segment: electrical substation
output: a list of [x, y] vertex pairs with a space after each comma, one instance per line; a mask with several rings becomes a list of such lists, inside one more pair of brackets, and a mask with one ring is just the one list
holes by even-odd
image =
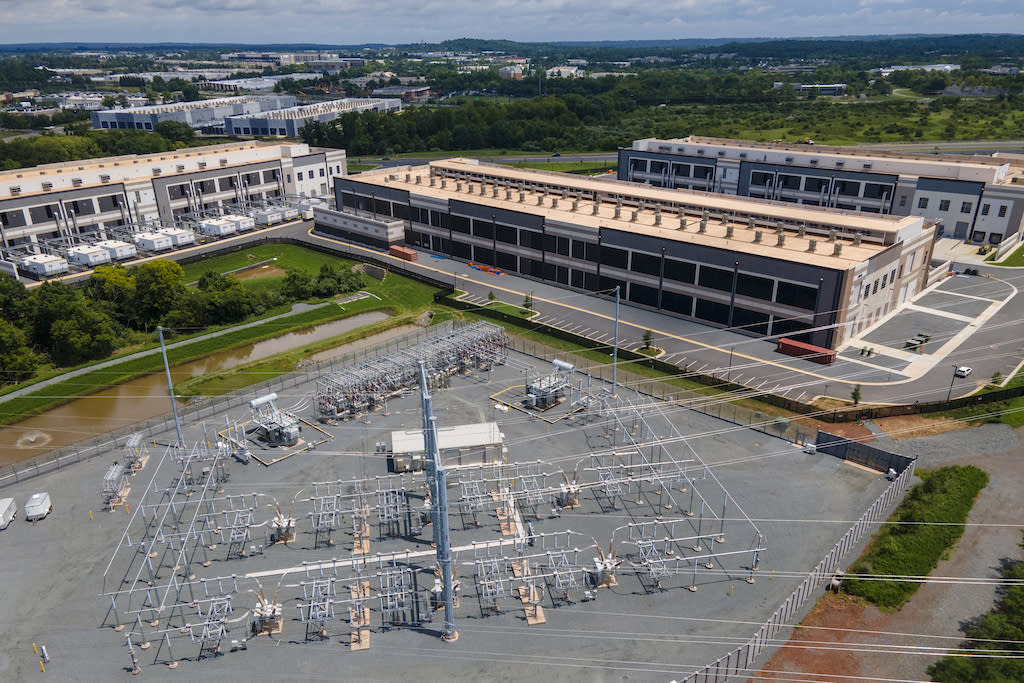
[[140, 672], [159, 681], [206, 677], [259, 679], [337, 673], [365, 679], [573, 680], [627, 667], [642, 681], [680, 678], [751, 636], [750, 622], [763, 620], [799, 581], [773, 572], [814, 565], [842, 533], [772, 521], [812, 515], [824, 502], [854, 518], [885, 489], [885, 478], [756, 431], [703, 415], [668, 397], [657, 397], [599, 380], [567, 362], [545, 360], [510, 351], [502, 328], [485, 322], [460, 327], [441, 326], [429, 340], [340, 368], [282, 392], [252, 396], [236, 410], [182, 426], [184, 448], [171, 433], [162, 440], [129, 439], [98, 475], [106, 509], [81, 534], [91, 534], [88, 580], [80, 576], [71, 583], [92, 605], [72, 617], [97, 633], [75, 669], [91, 677]]

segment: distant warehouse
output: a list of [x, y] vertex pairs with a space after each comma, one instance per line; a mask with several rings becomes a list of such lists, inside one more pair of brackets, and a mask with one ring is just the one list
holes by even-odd
[[334, 179], [336, 205], [351, 219], [316, 225], [319, 231], [352, 240], [364, 229], [369, 239], [380, 240], [392, 223], [403, 226], [405, 242], [411, 246], [584, 291], [609, 293], [617, 286], [624, 299], [640, 306], [761, 336], [789, 337], [830, 349], [902, 306], [925, 286], [935, 231], [934, 224], [920, 217], [860, 214], [751, 199], [672, 190], [487, 164], [467, 159], [453, 159], [422, 166], [380, 170]]
[[311, 121], [327, 122], [335, 119], [343, 114], [367, 111], [389, 112], [402, 110], [402, 101], [397, 99], [357, 98], [347, 98], [282, 109], [250, 115], [228, 116], [224, 122], [224, 134], [245, 135], [267, 135], [298, 136], [301, 128]]
[[1001, 254], [1020, 243], [1024, 218], [1024, 156], [1000, 153], [992, 156], [940, 155], [806, 144], [774, 144], [691, 136], [678, 139], [647, 139], [634, 141], [632, 147], [619, 150], [618, 179], [661, 187], [715, 192], [859, 212], [919, 216], [938, 223], [938, 235], [981, 244], [998, 245]]
[[153, 130], [156, 123], [163, 121], [176, 121], [207, 132], [220, 132], [226, 116], [249, 115], [295, 106], [296, 98], [290, 95], [270, 96], [239, 96], [120, 109], [109, 109], [91, 112], [90, 116], [93, 129], [124, 129]]

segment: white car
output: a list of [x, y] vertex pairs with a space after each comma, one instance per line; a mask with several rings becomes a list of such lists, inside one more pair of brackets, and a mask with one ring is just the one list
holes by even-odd
[[972, 372], [972, 368], [967, 366], [958, 366], [955, 370], [955, 377], [965, 378], [969, 376]]
[[25, 504], [25, 521], [32, 521], [42, 519], [48, 515], [52, 509], [52, 505], [49, 494], [46, 492], [33, 493]]

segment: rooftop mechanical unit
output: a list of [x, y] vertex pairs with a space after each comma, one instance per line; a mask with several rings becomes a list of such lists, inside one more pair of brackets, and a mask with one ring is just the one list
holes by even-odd
[[271, 393], [250, 401], [250, 406], [252, 413], [252, 421], [258, 425], [258, 431], [260, 438], [269, 443], [280, 446], [293, 446], [298, 443], [301, 428], [296, 417], [276, 407], [277, 393]]

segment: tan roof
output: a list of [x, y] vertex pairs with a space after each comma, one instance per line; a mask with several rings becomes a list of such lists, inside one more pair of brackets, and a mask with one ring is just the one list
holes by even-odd
[[872, 159], [910, 160], [947, 165], [953, 164], [959, 166], [986, 168], [997, 167], [1006, 164], [1007, 160], [994, 157], [977, 155], [939, 154], [926, 154], [913, 150], [903, 151], [824, 145], [819, 144], [809, 145], [785, 143], [772, 143], [698, 136], [689, 136], [685, 138], [667, 139], [663, 142], [682, 144], [704, 144], [743, 149], [757, 149], [777, 151], [785, 150], [827, 156], [832, 156], [848, 159], [862, 159], [870, 161]]
[[[548, 220], [596, 229], [602, 227], [803, 263], [809, 262], [835, 269], [848, 269], [885, 250], [886, 246], [865, 242], [854, 247], [851, 239], [838, 238], [842, 253], [833, 256], [834, 245], [824, 236], [809, 234], [800, 238], [795, 222], [806, 217], [808, 224], [831, 225], [852, 231], [878, 225], [889, 231], [922, 219], [913, 217], [883, 217], [858, 214], [844, 216], [821, 210], [814, 211], [791, 205], [780, 206], [756, 200], [654, 188], [628, 183], [610, 183], [572, 175], [476, 163], [466, 159], [451, 159], [424, 166], [383, 169], [355, 176], [356, 181], [409, 190], [412, 194], [446, 200], [455, 199], [507, 210], [542, 215]], [[572, 211], [573, 199], [526, 189], [523, 203], [518, 202], [518, 190], [512, 190], [512, 199], [506, 199], [503, 189], [495, 198], [490, 179], [482, 196], [480, 181], [448, 179], [443, 189], [438, 180], [432, 188], [429, 180], [432, 171], [485, 174], [491, 179], [505, 179], [525, 185], [557, 181], [577, 192], [596, 193], [603, 198], [595, 216], [591, 199], [580, 200], [576, 211]], [[620, 194], [643, 199], [648, 208], [621, 207], [619, 218], [615, 218], [616, 202], [607, 197]], [[682, 202], [687, 223], [685, 229], [680, 229], [679, 209], [662, 209], [660, 226], [654, 205], [679, 206]], [[721, 212], [757, 215], [757, 228], [750, 229], [746, 218], [731, 220], [721, 218]], [[776, 224], [781, 218], [788, 222], [783, 246], [777, 246]], [[698, 231], [704, 206], [711, 211], [704, 234]], [[810, 252], [811, 240], [816, 240], [816, 251]], [[761, 232], [761, 242], [755, 242], [757, 232]], [[727, 237], [729, 224], [733, 235]]]
[[[0, 183], [15, 183], [23, 179], [53, 176], [64, 173], [89, 172], [107, 168], [118, 168], [157, 163], [189, 158], [198, 158], [221, 155], [227, 153], [267, 147], [280, 146], [281, 143], [247, 141], [226, 144], [187, 148], [173, 151], [139, 155], [134, 154], [48, 164], [0, 172]], [[139, 175], [149, 175], [148, 171]]]

